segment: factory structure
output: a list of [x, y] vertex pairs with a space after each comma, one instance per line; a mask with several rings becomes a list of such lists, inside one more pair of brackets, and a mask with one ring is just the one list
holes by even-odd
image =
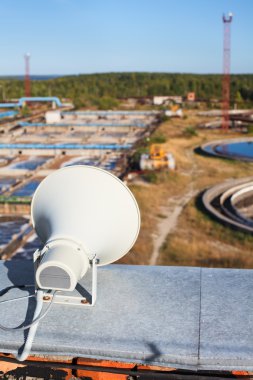
[[[0, 129], [1, 133], [0, 152], [0, 252], [2, 259], [11, 258], [32, 258], [33, 252], [40, 244], [32, 230], [29, 220], [31, 198], [41, 180], [57, 169], [68, 166], [81, 164], [95, 166], [109, 171], [118, 177], [122, 177], [127, 170], [128, 158], [137, 143], [151, 133], [156, 126], [159, 119], [159, 112], [153, 111], [73, 111], [67, 106], [62, 104], [55, 98], [48, 98], [41, 101], [53, 102], [62, 107], [55, 110], [50, 109], [41, 114], [20, 119], [18, 111], [4, 111], [0, 115]], [[32, 98], [25, 99], [21, 98], [17, 103], [21, 107], [24, 102], [31, 102]], [[11, 103], [6, 106], [11, 108]]]

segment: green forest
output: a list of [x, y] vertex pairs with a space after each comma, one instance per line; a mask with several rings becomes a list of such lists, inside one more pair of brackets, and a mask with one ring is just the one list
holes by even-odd
[[[74, 76], [67, 76], [46, 80], [35, 80], [31, 81], [31, 96], [57, 96], [61, 98], [70, 98], [77, 107], [84, 106], [88, 103], [96, 105], [103, 99], [104, 103], [108, 102], [110, 106], [113, 100], [116, 102], [118, 98], [137, 97], [142, 97], [158, 95], [180, 95], [184, 96], [191, 91], [195, 91], [197, 99], [207, 101], [218, 100], [221, 98], [222, 84], [222, 76], [214, 74], [205, 74], [149, 73], [136, 73], [114, 73], [78, 75]], [[253, 74], [237, 74], [231, 76], [231, 101], [253, 103]], [[0, 78], [0, 100], [7, 99], [18, 98], [24, 95], [24, 81], [19, 79], [5, 78]]]

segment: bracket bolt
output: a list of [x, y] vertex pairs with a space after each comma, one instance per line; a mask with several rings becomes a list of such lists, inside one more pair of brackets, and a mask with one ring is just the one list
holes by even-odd
[[43, 296], [43, 300], [46, 301], [48, 301], [52, 298], [49, 296]]
[[84, 299], [81, 300], [81, 303], [84, 304], [88, 304], [90, 302], [86, 301], [88, 300], [84, 298]]

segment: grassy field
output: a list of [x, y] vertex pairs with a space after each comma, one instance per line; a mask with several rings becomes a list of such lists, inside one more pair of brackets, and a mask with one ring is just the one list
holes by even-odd
[[198, 194], [205, 189], [226, 179], [246, 177], [253, 174], [253, 163], [246, 163], [223, 159], [202, 156], [194, 153], [194, 148], [206, 142], [223, 138], [241, 137], [240, 133], [196, 129], [197, 125], [206, 120], [189, 111], [185, 119], [172, 119], [161, 124], [155, 133], [156, 137], [162, 136], [166, 138], [165, 148], [174, 154], [177, 164], [177, 169], [175, 173], [158, 172], [155, 179], [157, 183], [144, 183], [128, 184], [136, 197], [140, 207], [142, 218], [141, 232], [137, 241], [131, 252], [120, 261], [131, 264], [148, 264], [154, 248], [155, 239], [159, 236], [159, 224], [173, 209], [189, 190], [196, 194], [183, 208], [178, 218], [176, 227], [164, 240], [159, 252], [159, 256], [156, 263], [160, 265], [182, 265], [216, 267], [253, 268], [253, 257], [252, 253], [253, 236], [232, 230], [213, 220], [197, 206]]

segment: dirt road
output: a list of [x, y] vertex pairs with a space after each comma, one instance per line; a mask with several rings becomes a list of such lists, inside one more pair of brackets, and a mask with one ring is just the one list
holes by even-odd
[[157, 233], [153, 235], [153, 251], [149, 263], [151, 265], [156, 265], [158, 260], [160, 250], [168, 235], [172, 233], [177, 225], [178, 219], [182, 211], [186, 205], [198, 192], [194, 185], [195, 183], [195, 178], [197, 171], [197, 167], [196, 163], [194, 159], [194, 154], [191, 150], [186, 152], [187, 157], [192, 164], [190, 172], [188, 173], [189, 177], [189, 184], [187, 188], [185, 193], [181, 196], [173, 197], [168, 200], [168, 206], [161, 208], [160, 212], [167, 217], [161, 220], [157, 227]]

